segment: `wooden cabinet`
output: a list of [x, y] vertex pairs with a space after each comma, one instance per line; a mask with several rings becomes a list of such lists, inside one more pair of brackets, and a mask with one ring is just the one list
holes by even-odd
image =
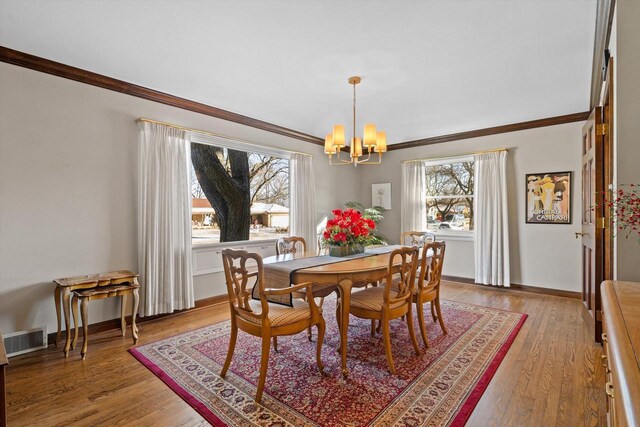
[[6, 390], [5, 391], [6, 371], [6, 367], [8, 364], [8, 360], [4, 346], [4, 342], [1, 333], [0, 336], [0, 427], [4, 427], [7, 425]]
[[609, 425], [616, 426], [640, 426], [640, 282], [604, 281], [601, 286], [603, 321], [603, 332], [602, 336], [604, 352], [602, 361], [606, 368], [607, 379], [604, 391], [607, 395], [607, 405]]

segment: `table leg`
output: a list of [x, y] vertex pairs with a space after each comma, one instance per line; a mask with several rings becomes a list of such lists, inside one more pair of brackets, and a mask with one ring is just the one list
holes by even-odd
[[82, 359], [85, 359], [88, 347], [88, 304], [89, 298], [81, 298], [81, 313], [82, 317], [83, 335], [83, 346], [81, 351], [81, 355]]
[[73, 339], [71, 345], [71, 350], [74, 350], [77, 342], [78, 336], [78, 326], [79, 322], [78, 309], [78, 299], [77, 295], [74, 295], [71, 302], [72, 306], [73, 317], [74, 327], [74, 334]]
[[54, 298], [57, 320], [57, 332], [55, 340], [55, 346], [57, 347], [59, 341], [61, 337], [61, 310], [60, 301], [61, 297], [60, 286], [56, 285], [56, 287], [54, 290]]
[[126, 331], [125, 306], [126, 308], [126, 294], [122, 294], [121, 297], [121, 333], [124, 338]]
[[62, 291], [62, 299], [66, 330], [65, 345], [63, 352], [65, 357], [68, 357], [71, 341], [71, 336], [70, 331], [71, 327], [70, 322], [70, 306], [71, 292], [68, 287], [64, 287]]
[[138, 338], [138, 330], [136, 324], [136, 319], [138, 310], [139, 300], [139, 293], [137, 288], [132, 290], [133, 295], [132, 316], [132, 331], [134, 346], [137, 342]]
[[339, 283], [339, 288], [341, 291], [341, 318], [340, 329], [341, 351], [341, 363], [343, 378], [348, 379], [348, 373], [346, 360], [347, 352], [347, 342], [349, 322], [349, 312], [352, 281], [347, 278]]

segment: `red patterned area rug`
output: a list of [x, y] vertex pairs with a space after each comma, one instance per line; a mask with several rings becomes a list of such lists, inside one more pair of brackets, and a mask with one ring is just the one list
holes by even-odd
[[338, 349], [339, 336], [335, 318], [326, 314], [335, 312], [335, 298], [325, 300], [324, 310], [327, 326], [323, 348], [324, 376], [320, 374], [315, 363], [315, 342], [309, 342], [305, 332], [291, 337], [278, 337], [278, 353], [271, 351], [266, 383], [261, 405], [254, 402], [261, 352], [260, 339], [240, 332], [232, 363], [226, 379], [221, 379], [219, 375], [228, 347], [231, 324], [227, 321], [135, 348], [129, 351], [213, 425], [220, 426], [457, 426], [464, 425], [511, 345], [527, 316], [522, 314], [451, 301], [442, 301], [443, 316], [449, 335], [443, 335], [438, 324], [433, 322], [430, 313], [426, 313], [431, 347], [425, 351], [416, 322], [415, 329], [423, 354], [417, 356], [412, 347], [405, 322], [392, 321], [392, 346], [397, 375], [389, 374], [381, 336], [370, 337], [370, 322], [351, 317], [348, 341], [348, 358], [349, 380], [342, 379]]

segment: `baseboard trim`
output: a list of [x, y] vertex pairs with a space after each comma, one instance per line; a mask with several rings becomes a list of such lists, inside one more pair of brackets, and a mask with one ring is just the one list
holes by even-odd
[[[197, 300], [195, 302], [195, 307], [190, 309], [180, 310], [170, 313], [141, 317], [139, 316], [136, 320], [137, 324], [144, 323], [177, 315], [190, 311], [196, 310], [210, 306], [228, 302], [228, 296], [225, 294]], [[120, 318], [115, 318], [91, 324], [88, 326], [89, 335], [112, 330], [119, 330], [121, 326], [120, 323]], [[48, 333], [48, 342], [51, 346], [55, 341], [57, 332]], [[126, 316], [127, 325], [131, 325], [131, 315]], [[64, 325], [63, 327], [63, 336], [64, 334]]]
[[[581, 293], [579, 292], [562, 290], [526, 285], [511, 283], [509, 287], [490, 287], [491, 289], [506, 290], [514, 290], [532, 293], [542, 294], [577, 299], [581, 299]], [[473, 285], [486, 286], [475, 282], [474, 279], [456, 276], [449, 276], [443, 275], [442, 280]]]

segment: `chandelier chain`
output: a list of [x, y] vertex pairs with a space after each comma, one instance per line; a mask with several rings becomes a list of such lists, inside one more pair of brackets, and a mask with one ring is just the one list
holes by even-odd
[[353, 86], [353, 138], [357, 137], [356, 136], [356, 84], [354, 81]]

